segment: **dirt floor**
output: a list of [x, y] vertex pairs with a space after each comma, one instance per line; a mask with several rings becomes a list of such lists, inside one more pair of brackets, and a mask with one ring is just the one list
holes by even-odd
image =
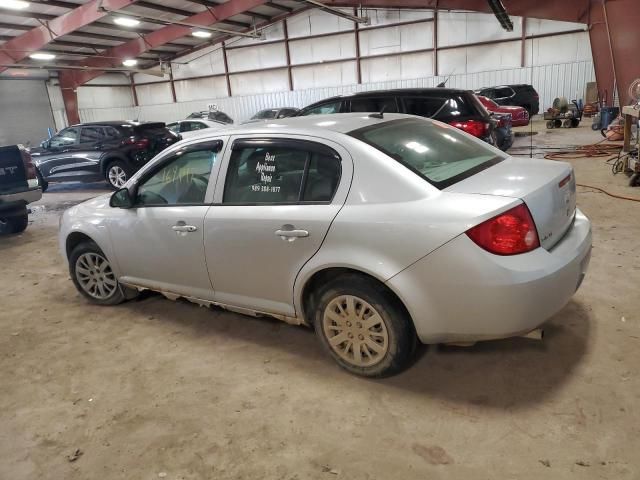
[[[116, 307], [92, 307], [74, 289], [57, 248], [58, 217], [66, 207], [103, 192], [103, 185], [54, 186], [34, 208], [32, 223], [24, 234], [0, 239], [0, 371], [0, 479], [334, 479], [565, 479], [640, 479], [640, 205], [579, 187], [578, 205], [593, 221], [594, 249], [589, 274], [573, 300], [547, 324], [545, 341], [515, 339], [483, 343], [471, 348], [424, 347], [415, 366], [391, 380], [370, 381], [349, 375], [324, 356], [311, 330], [171, 301], [155, 295]], [[603, 187], [613, 192], [640, 197], [640, 188], [630, 188], [624, 175], [613, 176], [602, 158], [573, 159], [578, 182]], [[544, 131], [532, 138], [537, 146], [593, 143], [602, 138], [586, 124], [578, 129]], [[515, 146], [529, 145], [529, 137], [520, 137]], [[517, 147], [512, 153], [529, 153]]]

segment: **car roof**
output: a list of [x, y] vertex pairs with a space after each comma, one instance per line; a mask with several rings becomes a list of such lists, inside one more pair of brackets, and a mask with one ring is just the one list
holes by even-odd
[[353, 98], [357, 98], [374, 95], [378, 96], [395, 95], [416, 95], [439, 94], [451, 95], [462, 94], [469, 92], [469, 89], [459, 89], [439, 87], [433, 88], [409, 88], [397, 89], [375, 90], [343, 94], [327, 98], [304, 107], [306, 108], [323, 103], [340, 99]]
[[158, 123], [156, 122], [139, 122], [127, 120], [123, 120], [119, 121], [111, 121], [93, 122], [83, 123], [71, 125], [72, 127], [93, 126], [122, 126], [126, 125], [133, 126], [141, 125], [145, 123]]
[[382, 119], [376, 117], [372, 117], [370, 113], [345, 113], [296, 117], [287, 117], [282, 119], [258, 121], [237, 125], [230, 125], [226, 128], [213, 131], [204, 130], [196, 137], [201, 139], [207, 136], [232, 135], [244, 135], [248, 134], [267, 135], [284, 133], [288, 134], [309, 135], [318, 135], [318, 129], [343, 134], [368, 126], [385, 123], [394, 120], [413, 118], [430, 122], [430, 119], [403, 114], [392, 113], [384, 114]]

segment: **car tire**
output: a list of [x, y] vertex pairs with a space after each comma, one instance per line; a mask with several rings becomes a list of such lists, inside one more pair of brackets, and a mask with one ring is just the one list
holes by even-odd
[[137, 291], [120, 285], [105, 254], [94, 242], [83, 242], [76, 246], [69, 256], [69, 268], [71, 279], [79, 292], [93, 303], [101, 305], [115, 305], [136, 297]]
[[42, 176], [39, 170], [36, 169], [36, 176], [38, 180], [40, 186], [43, 193], [47, 191], [49, 183], [48, 185], [48, 183]]
[[129, 180], [131, 173], [129, 168], [123, 161], [116, 160], [108, 163], [105, 172], [105, 178], [107, 182], [112, 189], [117, 190], [123, 187], [125, 183]]
[[24, 232], [28, 225], [28, 213], [26, 207], [25, 207], [23, 212], [18, 215], [13, 215], [9, 217], [3, 217], [1, 212], [0, 215], [0, 234], [14, 234]]
[[[312, 312], [315, 331], [324, 349], [343, 368], [351, 373], [366, 377], [386, 377], [397, 373], [409, 366], [414, 356], [417, 340], [411, 319], [403, 306], [386, 288], [374, 280], [363, 276], [354, 274], [341, 276], [326, 285], [317, 293], [314, 312]], [[336, 343], [338, 337], [345, 340]]]

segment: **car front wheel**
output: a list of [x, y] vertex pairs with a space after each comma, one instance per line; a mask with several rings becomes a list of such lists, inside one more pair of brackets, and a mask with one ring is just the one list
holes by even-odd
[[130, 173], [128, 168], [123, 162], [119, 161], [114, 161], [107, 166], [105, 174], [107, 181], [111, 187], [115, 190], [122, 188], [126, 183], [130, 177]]
[[352, 373], [368, 377], [382, 377], [392, 375], [406, 368], [412, 360], [416, 342], [415, 334], [409, 317], [405, 310], [393, 296], [383, 287], [371, 279], [357, 275], [348, 275], [337, 279], [325, 287], [320, 293], [315, 313], [314, 324], [315, 330], [323, 346], [339, 365]]
[[80, 293], [94, 303], [104, 305], [115, 305], [135, 296], [136, 292], [120, 285], [110, 263], [100, 248], [94, 242], [84, 242], [74, 248], [69, 257], [69, 266], [71, 278], [77, 289]]

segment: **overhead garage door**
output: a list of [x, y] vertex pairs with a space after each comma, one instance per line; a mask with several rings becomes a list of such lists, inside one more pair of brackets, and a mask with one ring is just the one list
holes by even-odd
[[8, 80], [0, 80], [0, 146], [5, 145], [19, 143], [37, 146], [43, 140], [47, 138], [47, 128], [55, 128], [50, 101], [44, 80]]

